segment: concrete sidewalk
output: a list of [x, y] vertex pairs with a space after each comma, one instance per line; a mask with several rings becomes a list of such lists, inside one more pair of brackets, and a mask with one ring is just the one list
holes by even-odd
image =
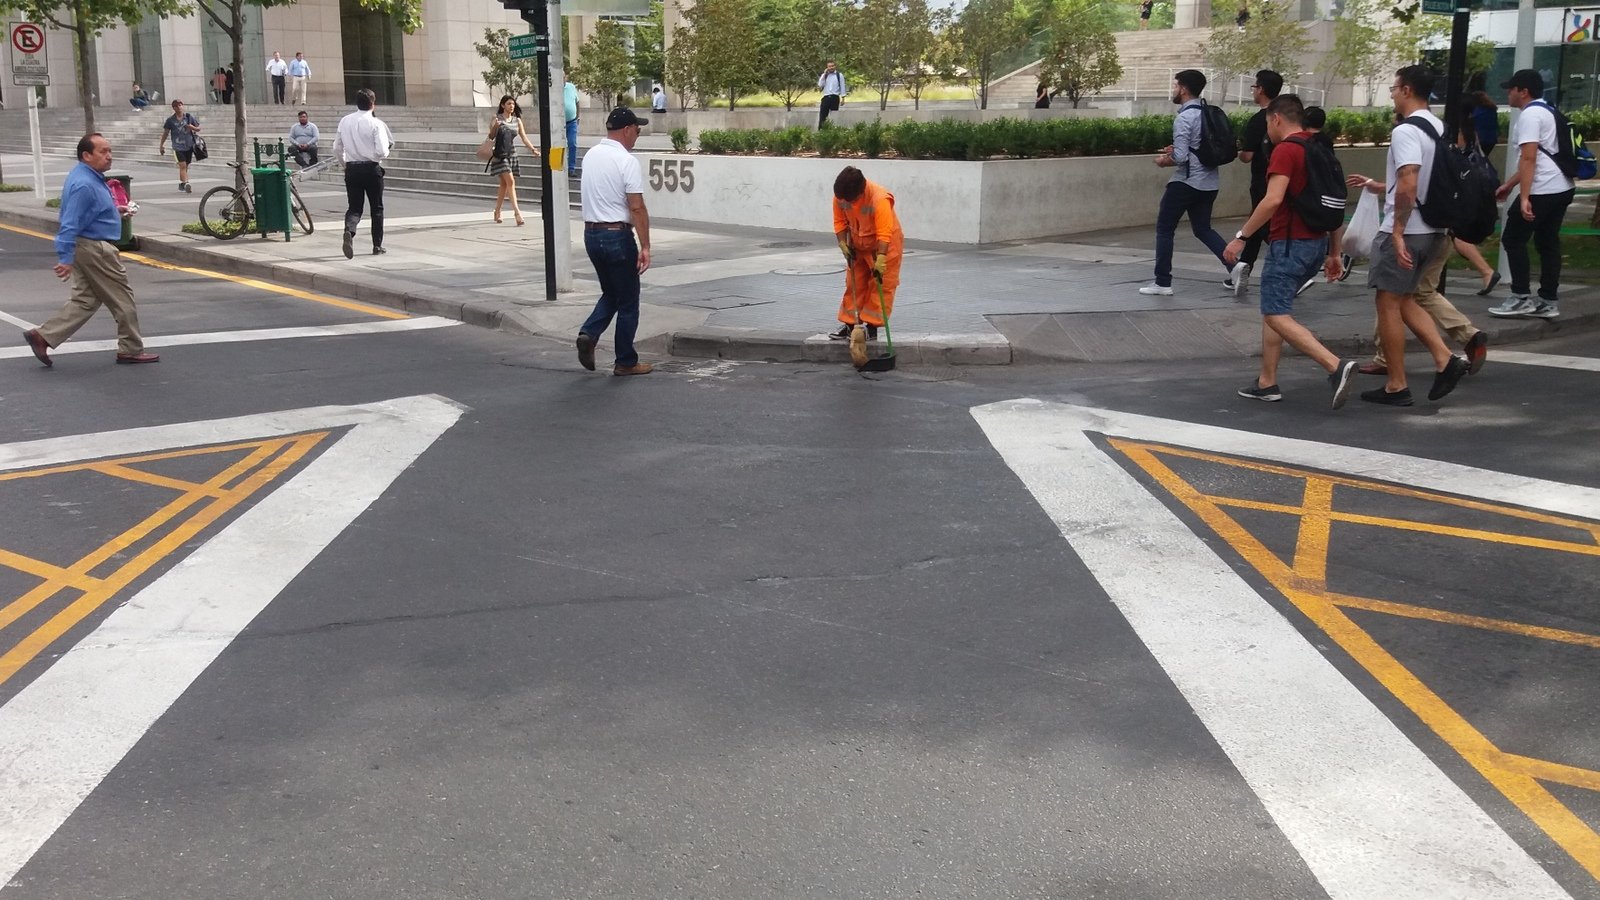
[[[1179, 233], [1173, 297], [1143, 297], [1136, 288], [1152, 280], [1153, 235], [1148, 228], [981, 247], [918, 243], [908, 247], [892, 323], [897, 355], [907, 364], [1006, 364], [1015, 362], [1158, 360], [1255, 356], [1259, 350], [1260, 322], [1253, 284], [1241, 299], [1222, 287], [1224, 268], [1185, 231]], [[191, 173], [194, 194], [177, 194], [172, 169], [135, 163], [112, 170], [133, 175], [141, 251], [154, 259], [241, 275], [512, 332], [570, 341], [591, 309], [599, 288], [582, 249], [581, 222], [572, 221], [576, 290], [545, 301], [542, 236], [536, 205], [524, 209], [527, 225], [493, 224], [485, 202], [394, 191], [387, 196], [386, 255], [374, 258], [364, 223], [353, 261], [342, 258], [339, 238], [345, 199], [338, 185], [312, 182], [300, 186], [318, 227], [314, 235], [223, 240], [180, 233], [181, 225], [196, 221], [200, 195], [226, 177], [220, 166]], [[657, 220], [653, 225], [653, 265], [645, 275], [639, 341], [647, 353], [756, 360], [845, 362], [848, 348], [824, 336], [836, 328], [844, 266], [830, 235], [726, 229]], [[1600, 323], [1600, 290], [1588, 286], [1566, 290], [1558, 321], [1493, 319], [1484, 312], [1506, 294], [1503, 285], [1491, 299], [1474, 296], [1478, 278], [1458, 260], [1445, 291], [1490, 337], [1491, 347], [1564, 333]], [[1296, 316], [1336, 352], [1354, 357], [1370, 352], [1373, 306], [1363, 267], [1345, 284], [1314, 286], [1298, 300]], [[30, 193], [0, 194], [0, 221], [53, 235], [56, 216]], [[54, 197], [72, 160], [49, 159], [45, 179]], [[25, 157], [7, 154], [3, 166], [14, 184], [30, 171]], [[1225, 220], [1216, 226], [1227, 235], [1241, 223]]]

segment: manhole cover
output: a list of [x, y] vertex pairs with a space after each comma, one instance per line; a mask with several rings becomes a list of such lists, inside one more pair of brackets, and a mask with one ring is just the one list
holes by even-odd
[[843, 265], [823, 265], [804, 267], [792, 267], [773, 269], [773, 275], [805, 276], [828, 275], [841, 273], [845, 270]]
[[766, 249], [790, 249], [810, 246], [810, 242], [800, 241], [777, 241], [759, 245]]

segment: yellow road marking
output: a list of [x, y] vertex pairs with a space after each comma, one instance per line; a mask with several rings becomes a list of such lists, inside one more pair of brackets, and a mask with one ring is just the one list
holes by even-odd
[[[119, 551], [128, 548], [196, 502], [210, 497], [211, 502], [88, 590], [0, 657], [0, 685], [11, 678], [17, 671], [127, 585], [295, 463], [330, 434], [325, 431], [259, 443], [255, 451], [205, 483], [200, 490], [187, 493], [77, 563], [69, 571], [76, 574], [87, 573]], [[1, 629], [67, 585], [58, 578], [38, 587], [0, 611]], [[233, 488], [225, 488], [230, 482], [254, 470]]]
[[98, 585], [99, 579], [71, 572], [64, 568], [2, 549], [0, 549], [0, 566], [13, 569], [47, 580], [57, 581], [70, 587], [87, 590]]
[[86, 469], [124, 480], [185, 492], [199, 492], [214, 496], [221, 496], [222, 492], [207, 489], [204, 485], [131, 468], [127, 466], [113, 463], [89, 465]]
[[[254, 451], [262, 445], [261, 440], [219, 444], [119, 457], [114, 459], [83, 461], [35, 469], [0, 473], [0, 481], [40, 477], [49, 475], [93, 469], [104, 465], [127, 466], [147, 462], [154, 462], [235, 451]], [[197, 489], [202, 486], [196, 482], [190, 489]]]
[[1502, 754], [1502, 766], [1509, 771], [1514, 771], [1547, 781], [1593, 790], [1600, 791], [1600, 771], [1596, 771], [1513, 754]]
[[[1193, 511], [1302, 612], [1541, 828], [1593, 877], [1600, 880], [1600, 835], [1538, 782], [1545, 775], [1560, 775], [1549, 780], [1587, 779], [1584, 769], [1510, 756], [1498, 748], [1349, 617], [1324, 588], [1327, 538], [1322, 489], [1311, 487], [1310, 481], [1325, 482], [1330, 499], [1333, 484], [1342, 484], [1447, 503], [1457, 499], [1346, 478], [1240, 460], [1184, 449], [1112, 438], [1108, 441]], [[1198, 491], [1156, 457], [1156, 453], [1192, 458], [1306, 480], [1303, 526], [1297, 542], [1295, 568], [1289, 567], [1223, 510], [1220, 500]], [[1510, 514], [1511, 510], [1467, 500], [1456, 505]], [[1300, 566], [1320, 545], [1325, 553], [1322, 561]], [[1519, 518], [1554, 519], [1524, 513]], [[1555, 524], [1572, 525], [1571, 520], [1557, 520]], [[1296, 512], [1295, 508], [1280, 506], [1280, 511]]]
[[[376, 317], [396, 320], [413, 318], [410, 314], [395, 310], [342, 299], [241, 276], [237, 276], [205, 269], [177, 265], [160, 261], [139, 253], [123, 252], [120, 257], [154, 268], [190, 274], [213, 279], [227, 281], [252, 288], [371, 315]], [[46, 240], [53, 241], [55, 236], [8, 224], [0, 224], [0, 228], [17, 233]]]
[[1355, 608], [1401, 617], [1451, 624], [1539, 639], [1590, 647], [1600, 649], [1600, 635], [1595, 635], [1504, 620], [1456, 613], [1426, 607], [1355, 596], [1330, 593], [1328, 598], [1340, 607]]

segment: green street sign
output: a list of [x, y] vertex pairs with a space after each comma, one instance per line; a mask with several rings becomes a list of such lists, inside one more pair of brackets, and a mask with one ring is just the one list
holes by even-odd
[[1422, 0], [1421, 8], [1423, 12], [1428, 13], [1450, 15], [1454, 15], [1457, 5], [1456, 0]]
[[546, 50], [548, 45], [546, 36], [531, 33], [512, 36], [508, 42], [509, 58], [514, 61], [535, 58], [539, 52]]

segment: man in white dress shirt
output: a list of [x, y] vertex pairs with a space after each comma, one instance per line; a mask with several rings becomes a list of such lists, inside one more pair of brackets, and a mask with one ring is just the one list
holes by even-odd
[[353, 240], [363, 215], [363, 201], [371, 201], [373, 255], [383, 254], [383, 169], [380, 162], [389, 156], [394, 141], [387, 125], [375, 116], [376, 96], [370, 89], [363, 89], [357, 93], [357, 111], [345, 116], [340, 122], [332, 151], [335, 157], [343, 162], [348, 201], [343, 241], [343, 253], [347, 259], [353, 258]]
[[282, 59], [280, 51], [274, 51], [272, 58], [267, 61], [265, 68], [271, 79], [275, 104], [281, 105], [285, 103], [286, 89], [286, 79], [289, 72], [289, 63]]

